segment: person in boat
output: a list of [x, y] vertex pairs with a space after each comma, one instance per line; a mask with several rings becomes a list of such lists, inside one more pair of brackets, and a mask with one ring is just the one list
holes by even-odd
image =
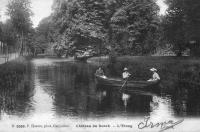
[[104, 78], [107, 78], [105, 75], [103, 70], [102, 67], [99, 67], [96, 71], [95, 75], [100, 76]]
[[153, 68], [152, 68], [149, 70], [153, 72], [152, 78], [147, 81], [159, 81], [160, 79], [160, 77], [157, 72], [157, 69]]
[[123, 73], [122, 74], [122, 78], [125, 80], [129, 78], [131, 74], [128, 72], [128, 68], [125, 67]]

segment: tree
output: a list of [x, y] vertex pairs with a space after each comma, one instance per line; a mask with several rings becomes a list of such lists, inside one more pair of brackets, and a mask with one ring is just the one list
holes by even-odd
[[114, 14], [111, 19], [112, 24], [112, 28], [115, 34], [114, 34], [118, 50], [123, 54], [134, 54], [132, 55], [140, 54], [142, 55], [147, 54], [152, 52], [150, 51], [154, 51], [157, 45], [156, 41], [155, 41], [158, 36], [157, 34], [159, 27], [158, 11], [158, 7], [154, 1], [139, 1], [135, 0], [137, 1], [126, 1], [123, 6], [118, 9]]
[[20, 38], [20, 53], [22, 56], [25, 49], [25, 46], [24, 39], [30, 30], [32, 26], [32, 23], [30, 18], [33, 14], [30, 8], [30, 0], [10, 0], [7, 6], [7, 15], [10, 16], [10, 19], [15, 30]]
[[15, 29], [14, 31], [13, 26], [10, 20], [8, 20], [4, 23], [1, 23], [0, 27], [1, 26], [0, 40], [2, 43], [1, 48], [3, 48], [3, 52], [7, 54], [8, 53], [12, 50], [13, 51], [16, 47], [16, 43], [17, 39]]
[[186, 23], [188, 24], [184, 25], [187, 27], [186, 33], [185, 31], [187, 38], [187, 39], [189, 42], [188, 48], [189, 47], [191, 51], [191, 55], [198, 56], [200, 56], [200, 35], [199, 37], [200, 31], [200, 10], [199, 5], [200, 7], [200, 1], [196, 0], [193, 0], [192, 2], [188, 0], [185, 1], [186, 11], [186, 21], [187, 19]]
[[166, 37], [169, 42], [169, 43], [173, 44], [173, 51], [179, 56], [181, 56], [183, 51], [187, 48], [186, 47], [187, 42], [185, 34], [186, 30], [185, 25], [186, 25], [185, 16], [186, 15], [185, 10], [182, 10], [183, 5], [178, 5], [180, 4], [180, 0], [179, 3], [177, 0], [176, 2], [168, 1], [169, 7], [168, 12], [166, 16], [163, 21], [164, 28], [165, 34]]
[[[60, 43], [64, 43], [68, 45], [72, 43], [79, 47], [86, 45], [91, 45], [111, 48], [119, 53], [125, 50], [123, 54], [128, 54], [132, 53], [137, 54], [147, 54], [153, 50], [156, 45], [155, 39], [159, 21], [158, 20], [158, 7], [153, 0], [144, 1], [138, 0], [87, 0], [70, 0], [66, 1], [56, 1], [54, 5], [53, 23], [55, 23], [55, 27], [58, 31], [60, 38], [64, 41]], [[136, 48], [141, 50], [136, 53]]]
[[199, 51], [199, 47], [200, 37], [199, 38], [200, 30], [200, 10], [199, 5], [200, 7], [200, 1], [196, 0], [191, 1], [189, 0], [177, 0], [175, 1], [171, 0], [167, 0], [167, 4], [169, 5], [169, 10], [168, 8], [167, 14], [163, 21], [163, 25], [166, 38], [173, 46], [173, 49], [178, 56], [182, 55], [182, 53], [185, 49], [190, 48], [191, 50], [191, 54], [196, 55], [200, 55], [198, 51]]
[[43, 41], [42, 39], [43, 43], [48, 43], [55, 42], [56, 40], [56, 35], [55, 37], [56, 33], [57, 35], [56, 30], [52, 22], [52, 16], [49, 16], [49, 17], [42, 19], [39, 24], [37, 28], [36, 27], [36, 32], [38, 36], [43, 36], [44, 40]]
[[16, 33], [13, 29], [13, 26], [10, 20], [7, 20], [5, 24], [2, 24], [2, 29], [1, 27], [2, 33], [1, 38], [2, 36], [1, 40], [2, 42], [9, 46], [15, 46], [15, 43], [17, 39], [16, 37]]
[[1, 21], [0, 23], [0, 41], [2, 41], [2, 27], [3, 23]]
[[39, 52], [44, 51], [48, 49], [48, 48], [52, 48], [55, 43], [57, 44], [57, 40], [59, 43], [60, 39], [58, 39], [59, 34], [58, 33], [58, 29], [56, 29], [54, 23], [53, 25], [52, 16], [51, 14], [50, 16], [45, 18], [41, 20], [38, 26], [35, 31], [34, 38], [34, 43], [31, 43], [35, 45], [31, 46], [32, 47], [32, 51], [36, 52], [34, 53], [36, 56], [37, 52]]

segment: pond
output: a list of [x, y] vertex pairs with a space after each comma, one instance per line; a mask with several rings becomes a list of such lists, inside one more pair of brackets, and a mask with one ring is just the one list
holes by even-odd
[[[158, 93], [141, 91], [137, 91], [129, 93], [117, 90], [114, 88], [100, 87], [96, 87], [94, 74], [98, 66], [83, 62], [73, 61], [62, 59], [34, 58], [26, 61], [25, 65], [13, 64], [10, 66], [6, 66], [7, 73], [5, 69], [0, 78], [1, 85], [0, 86], [0, 124], [4, 124], [6, 122], [23, 121], [37, 122], [48, 122], [64, 120], [99, 120], [120, 118], [124, 119], [136, 119], [143, 120], [144, 117], [149, 116], [153, 119], [157, 119], [196, 118], [200, 118], [200, 91], [198, 81], [195, 83], [189, 83], [178, 80], [173, 80], [166, 70], [160, 70], [159, 74], [163, 77], [165, 75], [165, 80], [161, 81], [158, 87], [161, 91]], [[113, 66], [108, 66], [104, 69], [109, 76], [118, 76], [120, 75], [116, 72], [122, 70], [115, 66], [111, 68]], [[135, 77], [141, 79], [145, 79], [149, 76], [141, 74]], [[141, 68], [135, 65], [134, 70], [141, 70]], [[182, 74], [186, 75], [185, 70]], [[187, 73], [188, 76], [193, 73]], [[9, 68], [13, 69], [15, 70], [10, 70]]]

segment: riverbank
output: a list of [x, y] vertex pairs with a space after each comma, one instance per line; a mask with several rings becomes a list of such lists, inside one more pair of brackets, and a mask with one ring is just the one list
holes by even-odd
[[11, 60], [5, 63], [2, 63], [0, 66], [0, 89], [13, 90], [18, 89], [17, 86], [18, 86], [17, 84], [23, 80], [25, 72], [27, 71], [26, 67], [27, 63], [27, 58], [25, 57], [18, 57], [18, 58]]
[[[116, 62], [120, 61], [125, 62], [125, 61], [128, 62], [139, 62], [143, 61], [147, 62], [152, 61], [158, 61], [163, 62], [165, 63], [170, 61], [171, 62], [191, 63], [200, 63], [200, 58], [198, 57], [182, 56], [183, 57], [171, 56], [121, 56], [116, 58]], [[87, 62], [90, 63], [97, 63], [102, 64], [109, 63], [109, 57], [107, 56], [102, 56], [98, 57], [95, 57], [89, 58]]]
[[2, 64], [6, 63], [10, 61], [12, 61], [18, 58], [19, 58], [19, 54], [17, 53], [12, 53], [6, 56], [4, 55], [0, 55], [0, 64]]

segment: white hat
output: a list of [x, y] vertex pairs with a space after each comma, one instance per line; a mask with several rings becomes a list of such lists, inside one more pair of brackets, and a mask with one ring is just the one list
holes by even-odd
[[157, 71], [157, 69], [153, 68], [151, 68], [150, 71]]
[[129, 69], [125, 67], [124, 70], [125, 71], [127, 71]]

